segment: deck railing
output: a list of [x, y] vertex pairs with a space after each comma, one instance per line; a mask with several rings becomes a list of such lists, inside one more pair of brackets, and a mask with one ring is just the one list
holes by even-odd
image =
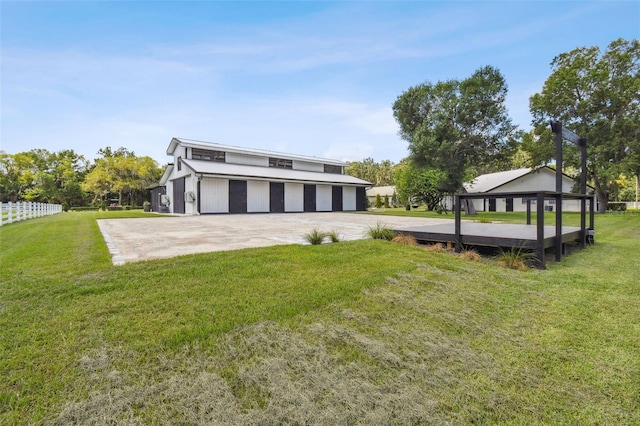
[[0, 226], [29, 219], [61, 213], [63, 210], [62, 205], [57, 204], [26, 202], [9, 202], [7, 203], [0, 203], [1, 207], [0, 212]]

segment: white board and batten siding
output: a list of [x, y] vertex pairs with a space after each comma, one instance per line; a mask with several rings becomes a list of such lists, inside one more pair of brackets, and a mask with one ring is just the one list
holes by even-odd
[[320, 172], [320, 173], [324, 172], [324, 164], [320, 163], [306, 162], [308, 161], [292, 160], [292, 169], [297, 170], [315, 172]]
[[234, 164], [243, 165], [254, 166], [269, 167], [269, 160], [267, 157], [263, 157], [254, 155], [244, 154], [239, 153], [227, 152], [225, 162]]
[[201, 213], [229, 213], [229, 179], [207, 178], [201, 181], [200, 191], [201, 197]]
[[261, 181], [249, 180], [247, 183], [247, 213], [270, 212], [270, 183], [267, 181]]
[[345, 186], [343, 189], [343, 211], [356, 211], [356, 188], [354, 187]]
[[304, 184], [292, 183], [285, 183], [284, 194], [284, 206], [285, 212], [304, 212]]
[[322, 212], [325, 211], [332, 211], [332, 185], [317, 185], [316, 190], [316, 211]]

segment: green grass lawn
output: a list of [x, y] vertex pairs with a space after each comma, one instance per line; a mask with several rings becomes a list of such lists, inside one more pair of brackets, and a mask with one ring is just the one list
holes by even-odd
[[[140, 212], [67, 213], [0, 227], [0, 424], [248, 424], [267, 423], [458, 424], [462, 423], [555, 424], [639, 424], [640, 416], [640, 215], [596, 216], [596, 245], [550, 264], [548, 269], [520, 272], [501, 268], [490, 260], [479, 263], [389, 242], [368, 240], [313, 246], [284, 246], [185, 256], [113, 267], [95, 220], [101, 217], [151, 217]], [[522, 220], [516, 215], [491, 220]], [[567, 215], [567, 224], [578, 220], [578, 215]]]

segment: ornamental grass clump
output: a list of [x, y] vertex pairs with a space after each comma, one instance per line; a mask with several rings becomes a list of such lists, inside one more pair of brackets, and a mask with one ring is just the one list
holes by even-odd
[[340, 241], [340, 238], [338, 232], [334, 230], [331, 231], [327, 232], [326, 231], [325, 235], [332, 243], [336, 243]]
[[390, 241], [396, 236], [396, 232], [381, 223], [377, 223], [375, 227], [369, 227], [368, 235], [373, 239], [380, 239]]
[[498, 264], [504, 267], [516, 270], [523, 271], [527, 270], [529, 267], [529, 263], [533, 260], [535, 256], [531, 253], [521, 248], [511, 248], [510, 250], [506, 250], [500, 249], [500, 253], [497, 258]]
[[305, 235], [305, 239], [311, 244], [313, 245], [317, 245], [322, 244], [323, 241], [326, 235], [326, 233], [318, 230], [314, 228], [311, 232]]
[[446, 252], [448, 251], [444, 245], [439, 243], [434, 243], [436, 244], [426, 245], [424, 248], [425, 251], [432, 252], [441, 253]]
[[417, 240], [412, 236], [406, 235], [399, 235], [395, 237], [391, 240], [391, 241], [396, 243], [413, 246], [417, 246], [418, 244]]
[[479, 253], [477, 251], [473, 250], [465, 250], [460, 253], [459, 257], [463, 259], [469, 260], [475, 262], [479, 262], [481, 261], [481, 257]]

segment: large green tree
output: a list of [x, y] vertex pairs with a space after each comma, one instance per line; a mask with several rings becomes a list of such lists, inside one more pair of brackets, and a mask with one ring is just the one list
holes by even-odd
[[402, 204], [408, 204], [413, 201], [424, 202], [428, 210], [436, 210], [441, 203], [445, 194], [444, 183], [446, 180], [446, 175], [442, 171], [434, 169], [425, 169], [417, 168], [411, 161], [403, 160], [396, 167], [394, 171], [396, 186], [396, 191]]
[[[616, 181], [623, 172], [640, 177], [640, 41], [619, 39], [612, 42], [602, 54], [599, 47], [581, 47], [555, 57], [551, 63], [552, 72], [546, 81], [541, 92], [530, 97], [530, 107], [537, 137], [536, 143], [530, 145], [533, 161], [539, 163], [547, 162], [554, 156], [553, 139], [549, 127], [549, 120], [560, 120], [565, 127], [588, 139], [588, 160], [587, 173], [596, 190], [602, 212], [606, 209], [609, 198], [616, 193]], [[577, 154], [571, 145], [566, 145], [565, 165], [579, 167]]]
[[94, 201], [101, 200], [109, 194], [118, 194], [118, 204], [122, 205], [127, 195], [129, 204], [141, 203], [140, 195], [152, 184], [159, 180], [162, 172], [155, 160], [149, 157], [137, 157], [134, 153], [123, 148], [113, 151], [109, 146], [97, 152], [103, 156], [95, 160], [95, 166], [87, 175], [82, 187], [94, 195]]
[[64, 150], [54, 153], [44, 149], [35, 149], [30, 151], [13, 154], [0, 153], [0, 196], [3, 201], [10, 201], [23, 200], [39, 202], [64, 203], [70, 206], [83, 204], [85, 195], [81, 188], [81, 183], [87, 170], [87, 162], [83, 156], [77, 154], [72, 150]]
[[345, 169], [345, 173], [354, 176], [372, 183], [376, 186], [386, 186], [394, 184], [394, 176], [393, 172], [394, 164], [389, 160], [384, 160], [379, 163], [375, 162], [372, 158], [366, 158], [362, 161], [358, 162], [351, 162]]
[[399, 96], [393, 106], [394, 115], [400, 126], [400, 136], [409, 142], [410, 158], [418, 168], [438, 170], [444, 173], [443, 187], [449, 192], [462, 191], [462, 184], [479, 170], [485, 171], [503, 162], [507, 162], [516, 144], [519, 133], [509, 117], [505, 104], [507, 92], [507, 84], [499, 70], [488, 65], [477, 70], [469, 77], [463, 80], [450, 80], [434, 83], [424, 83], [410, 88]]

